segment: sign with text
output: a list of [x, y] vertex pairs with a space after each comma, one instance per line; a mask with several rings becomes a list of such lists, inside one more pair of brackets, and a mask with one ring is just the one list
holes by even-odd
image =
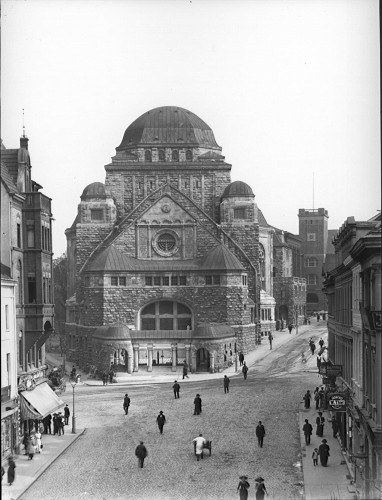
[[332, 366], [327, 365], [326, 368], [326, 376], [329, 377], [337, 377], [342, 376], [342, 365], [330, 365]]
[[338, 412], [346, 412], [347, 402], [346, 397], [342, 394], [337, 393], [335, 394], [331, 394], [328, 399], [328, 405], [331, 410]]

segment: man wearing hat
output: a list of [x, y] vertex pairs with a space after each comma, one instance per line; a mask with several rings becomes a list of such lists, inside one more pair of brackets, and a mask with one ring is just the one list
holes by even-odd
[[260, 420], [256, 428], [256, 435], [258, 439], [258, 444], [262, 449], [263, 445], [263, 441], [265, 434], [265, 428], [261, 421]]
[[202, 401], [199, 394], [196, 394], [196, 396], [194, 400], [194, 415], [200, 415], [200, 414], [202, 411]]
[[123, 405], [124, 410], [126, 415], [128, 414], [128, 410], [130, 405], [130, 398], [129, 398], [127, 393], [126, 393], [124, 398]]
[[177, 380], [174, 381], [173, 390], [175, 398], [179, 398], [180, 385], [179, 384], [177, 381]]
[[68, 404], [67, 403], [64, 409], [64, 415], [65, 421], [65, 425], [68, 425], [69, 421], [70, 412]]
[[138, 459], [138, 466], [139, 468], [143, 468], [144, 464], [144, 460], [147, 456], [148, 454], [147, 450], [142, 441], [140, 441], [140, 444], [136, 447], [135, 452], [135, 454]]
[[240, 480], [238, 485], [237, 490], [239, 492], [240, 500], [247, 500], [248, 496], [248, 489], [250, 486], [250, 485], [247, 480], [248, 480], [248, 477], [246, 476], [240, 476]]
[[163, 435], [163, 429], [165, 422], [166, 424], [166, 419], [164, 413], [163, 415], [163, 411], [160, 411], [158, 416], [157, 419], [157, 424], [161, 435], [162, 433]]

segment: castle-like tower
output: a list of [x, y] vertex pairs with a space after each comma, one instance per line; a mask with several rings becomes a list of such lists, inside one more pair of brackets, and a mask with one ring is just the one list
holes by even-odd
[[306, 278], [307, 288], [307, 312], [327, 311], [327, 306], [326, 299], [322, 290], [323, 286], [323, 266], [326, 257], [328, 244], [328, 211], [323, 208], [319, 208], [314, 210], [299, 209], [298, 218], [299, 216], [299, 235], [302, 240], [301, 250], [304, 255], [304, 261], [302, 269], [302, 276]]

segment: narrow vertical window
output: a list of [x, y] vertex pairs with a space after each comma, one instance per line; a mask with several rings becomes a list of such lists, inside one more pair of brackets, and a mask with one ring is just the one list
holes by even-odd
[[163, 150], [159, 150], [158, 157], [159, 161], [165, 161], [165, 151]]
[[9, 306], [7, 305], [5, 305], [5, 316], [6, 330], [9, 330]]
[[28, 226], [27, 229], [27, 247], [30, 248], [34, 248], [35, 244], [35, 240], [34, 227], [32, 226]]
[[150, 150], [146, 150], [145, 153], [145, 161], [150, 162], [152, 161], [152, 155]]
[[186, 153], [186, 160], [188, 161], [192, 161], [192, 152], [191, 150], [187, 150]]
[[172, 153], [172, 161], [177, 162], [179, 161], [179, 154], [178, 150], [173, 150]]
[[18, 222], [17, 224], [17, 247], [20, 248], [21, 248], [21, 226]]

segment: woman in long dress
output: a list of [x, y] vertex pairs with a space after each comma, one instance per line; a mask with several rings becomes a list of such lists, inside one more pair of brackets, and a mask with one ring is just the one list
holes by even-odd
[[323, 438], [322, 443], [321, 445], [320, 445], [318, 450], [320, 458], [321, 465], [325, 467], [327, 466], [328, 458], [330, 455], [329, 450], [330, 452], [330, 448], [327, 444], [327, 440]]
[[42, 445], [41, 438], [42, 436], [40, 430], [38, 430], [35, 435], [35, 449], [36, 453], [41, 453], [41, 443]]
[[240, 476], [240, 480], [238, 485], [237, 490], [239, 493], [240, 500], [247, 500], [248, 496], [248, 489], [250, 486], [250, 485], [247, 480], [249, 478], [246, 476]]

